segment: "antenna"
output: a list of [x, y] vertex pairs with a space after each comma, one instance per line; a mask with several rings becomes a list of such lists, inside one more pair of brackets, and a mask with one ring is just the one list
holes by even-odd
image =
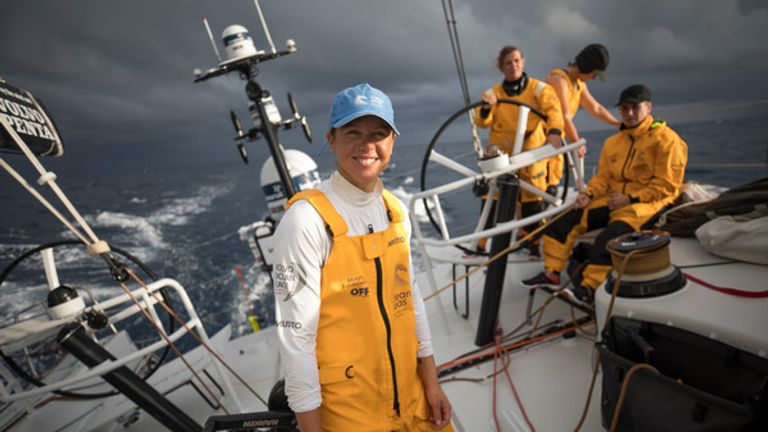
[[[263, 135], [267, 143], [280, 178], [281, 185], [287, 197], [291, 197], [295, 192], [295, 186], [289, 172], [282, 149], [277, 137], [277, 131], [280, 127], [288, 129], [296, 122], [302, 126], [307, 139], [311, 141], [311, 135], [306, 117], [299, 113], [295, 101], [290, 98], [294, 116], [283, 121], [271, 95], [254, 80], [259, 70], [255, 67], [262, 62], [278, 58], [297, 51], [296, 44], [292, 39], [288, 39], [284, 50], [278, 52], [274, 45], [258, 0], [254, 0], [255, 5], [271, 51], [257, 50], [246, 28], [240, 25], [231, 25], [224, 30], [223, 35], [226, 59], [204, 73], [199, 69], [193, 70], [194, 82], [200, 82], [232, 72], [239, 72], [240, 77], [247, 81], [245, 92], [251, 103], [250, 109], [254, 127], [244, 134], [234, 113], [230, 115], [237, 133], [236, 142], [242, 158], [247, 163], [244, 143], [244, 139], [253, 140]], [[203, 21], [217, 57], [220, 56], [205, 16]]]
[[202, 17], [202, 20], [204, 24], [210, 41], [212, 45], [214, 51], [217, 57], [219, 63], [221, 63], [222, 59], [221, 59], [219, 51], [215, 42], [213, 38], [211, 30], [208, 22], [207, 17]]
[[269, 31], [264, 17], [260, 5], [259, 0], [253, 0], [256, 8], [263, 28], [268, 42], [273, 55], [277, 52], [273, 42]]

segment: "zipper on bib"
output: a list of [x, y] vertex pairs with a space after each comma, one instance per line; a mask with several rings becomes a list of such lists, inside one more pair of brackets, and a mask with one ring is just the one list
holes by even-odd
[[[381, 262], [379, 257], [374, 258], [376, 270], [376, 284], [378, 305], [385, 326], [387, 339], [387, 348], [391, 369], [394, 393], [394, 397], [393, 408], [396, 412], [398, 417], [400, 416], [400, 411], [395, 362], [391, 344], [391, 325], [384, 305], [383, 294], [383, 288], [382, 267]], [[368, 227], [369, 233], [373, 233], [373, 226], [369, 224]]]

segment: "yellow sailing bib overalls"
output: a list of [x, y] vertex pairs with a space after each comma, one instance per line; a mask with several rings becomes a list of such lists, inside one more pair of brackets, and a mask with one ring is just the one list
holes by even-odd
[[[570, 111], [571, 119], [574, 118], [580, 107], [580, 100], [584, 85], [583, 81], [577, 79], [573, 82], [565, 69], [555, 69], [550, 72], [549, 76], [558, 75], [565, 79], [569, 84], [569, 100], [565, 102]], [[564, 165], [564, 155], [559, 155], [548, 160], [548, 167], [547, 182], [548, 186], [558, 186], [563, 175]]]
[[347, 225], [322, 192], [311, 190], [298, 193], [291, 199], [291, 203], [301, 199], [307, 200], [322, 217], [333, 240], [329, 256], [321, 272], [321, 302], [316, 343], [316, 353], [322, 397], [320, 412], [322, 429], [328, 431], [431, 431], [428, 406], [417, 371], [418, 340], [416, 336], [409, 270], [410, 256], [409, 239], [403, 223], [405, 215], [394, 197], [386, 189], [382, 195], [391, 221], [387, 230], [358, 236], [347, 236]]

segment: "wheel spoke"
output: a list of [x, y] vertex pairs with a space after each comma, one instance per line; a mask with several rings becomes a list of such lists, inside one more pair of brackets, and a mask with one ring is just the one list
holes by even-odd
[[[474, 234], [486, 230], [487, 221], [494, 217], [491, 210], [492, 198], [484, 204], [476, 222], [457, 227], [454, 222], [468, 220], [464, 215], [477, 199], [493, 197], [498, 189], [496, 182], [497, 170], [503, 169], [507, 172], [520, 169], [530, 165], [553, 151], [551, 146], [526, 151], [522, 150], [527, 121], [521, 121], [516, 129], [517, 135], [512, 148], [520, 149], [509, 158], [509, 164], [498, 165], [485, 163], [488, 167], [478, 166], [485, 151], [483, 141], [477, 133], [473, 131], [472, 147], [466, 146], [466, 139], [455, 140], [462, 136], [455, 121], [468, 115], [472, 121], [473, 110], [485, 102], [479, 101], [463, 107], [450, 116], [439, 128], [426, 150], [421, 166], [421, 191], [429, 190], [438, 195], [424, 197], [424, 205], [428, 218], [440, 237], [450, 239], [450, 231], [457, 231], [451, 234], [461, 237], [468, 237], [467, 230], [474, 229]], [[520, 180], [520, 189], [542, 199], [547, 204], [557, 206], [563, 203], [565, 197], [555, 197], [535, 187], [530, 183]], [[546, 117], [541, 111], [512, 99], [499, 99], [498, 103], [519, 106], [521, 118], [525, 118], [527, 113], [546, 121]], [[576, 177], [580, 183], [579, 166], [569, 162], [566, 174], [566, 186], [569, 177]], [[474, 253], [478, 242], [473, 240], [472, 244], [456, 245], [467, 253]], [[462, 180], [451, 181], [449, 173], [461, 175]], [[575, 161], [576, 155], [575, 150], [566, 155], [570, 161]], [[438, 146], [444, 133], [448, 142], [443, 145]], [[493, 171], [494, 175], [483, 177], [483, 173], [489, 170]], [[475, 184], [464, 184], [474, 178]], [[463, 183], [460, 191], [456, 182]], [[477, 209], [481, 210], [481, 205], [477, 202]], [[427, 183], [428, 171], [431, 182]], [[451, 199], [446, 200], [448, 193]]]
[[431, 150], [429, 160], [439, 164], [458, 173], [467, 176], [474, 177], [480, 174], [468, 168], [434, 150]]

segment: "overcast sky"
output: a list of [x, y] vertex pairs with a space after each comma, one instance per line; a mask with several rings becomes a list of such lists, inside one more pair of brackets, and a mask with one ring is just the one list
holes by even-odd
[[[173, 152], [183, 152], [185, 158], [228, 160], [235, 156], [228, 110], [235, 109], [245, 121], [248, 102], [243, 92], [244, 81], [233, 75], [193, 84], [193, 68], [209, 69], [216, 61], [200, 18], [208, 16], [216, 41], [226, 25], [241, 24], [249, 28], [260, 48], [267, 46], [252, 0], [99, 1], [7, 0], [0, 15], [0, 75], [15, 86], [29, 89], [48, 105], [65, 139], [65, 155], [95, 149], [122, 152], [131, 156], [164, 158]], [[555, 1], [453, 0], [472, 99], [502, 78], [493, 63], [500, 46], [511, 43], [523, 49], [527, 60], [527, 73], [543, 79], [551, 69], [564, 66], [586, 43], [601, 42], [610, 49], [609, 81], [589, 83], [592, 93], [607, 106], [613, 106], [622, 88], [640, 81], [653, 90], [655, 107], [670, 121], [688, 121], [697, 116], [713, 118], [732, 116], [744, 110], [765, 111], [768, 92], [768, 2], [764, 0], [652, 0], [648, 1], [582, 0]], [[440, 0], [263, 0], [262, 6], [275, 43], [281, 48], [289, 37], [297, 41], [298, 53], [262, 64], [259, 82], [273, 93], [285, 116], [288, 111], [285, 94], [291, 91], [313, 127], [316, 149], [322, 144], [330, 100], [340, 88], [366, 81], [391, 94], [403, 141], [426, 144], [443, 120], [463, 104]], [[300, 131], [281, 132], [281, 140], [287, 147], [304, 146]], [[587, 129], [595, 125], [577, 117], [577, 125]]]

